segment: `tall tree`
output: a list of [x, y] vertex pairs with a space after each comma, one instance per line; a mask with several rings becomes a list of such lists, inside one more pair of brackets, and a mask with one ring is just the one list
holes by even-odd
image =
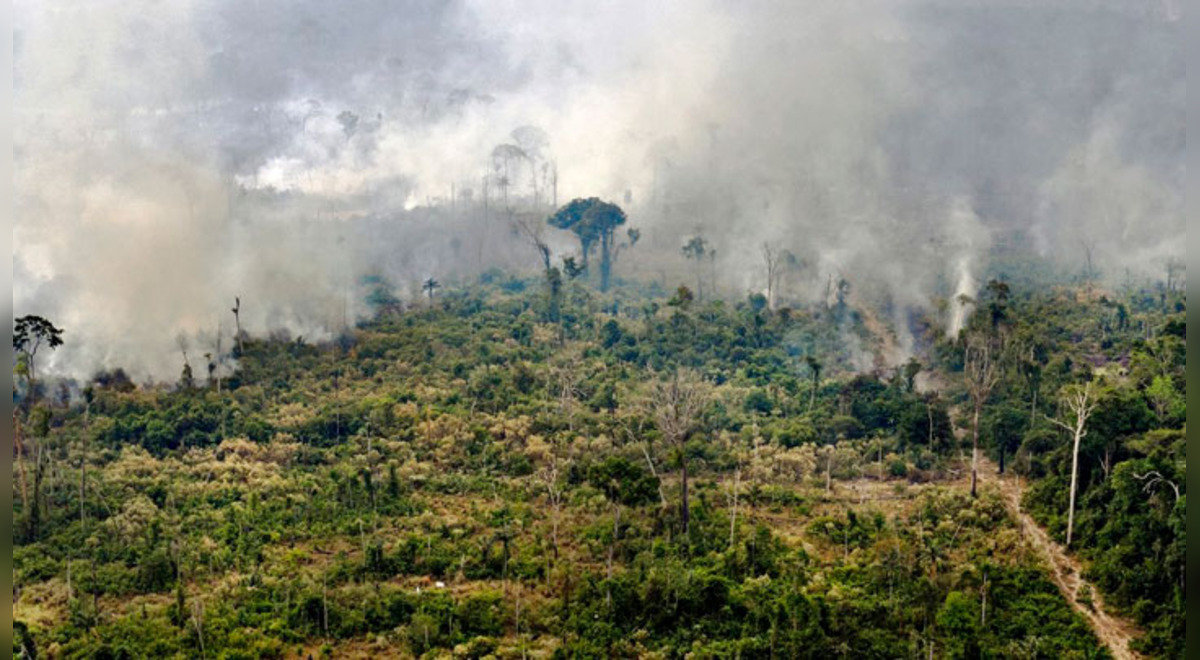
[[820, 378], [823, 367], [821, 362], [811, 355], [807, 355], [804, 359], [810, 371], [812, 378], [812, 387], [810, 391], [810, 397], [808, 410], [811, 411], [815, 403], [816, 394], [820, 384]]
[[23, 370], [27, 384], [30, 403], [34, 402], [36, 381], [36, 355], [43, 344], [52, 350], [64, 344], [62, 338], [63, 331], [41, 316], [27, 315], [15, 320], [13, 334], [13, 348], [20, 358], [19, 369]]
[[687, 240], [684, 244], [681, 249], [682, 254], [689, 260], [693, 261], [696, 265], [697, 289], [697, 295], [700, 300], [703, 300], [703, 272], [704, 260], [712, 251], [708, 242], [702, 235], [697, 234]]
[[609, 288], [613, 256], [616, 246], [614, 235], [616, 228], [626, 223], [627, 217], [625, 213], [619, 206], [593, 197], [585, 199], [578, 198], [559, 209], [547, 221], [553, 227], [572, 231], [580, 240], [584, 269], [588, 266], [590, 253], [599, 241], [601, 258], [600, 275], [600, 287], [603, 292]]
[[910, 393], [914, 392], [915, 388], [915, 381], [916, 377], [921, 371], [923, 367], [922, 363], [914, 357], [911, 357], [907, 363], [903, 366], [902, 370], [906, 391]]
[[550, 144], [549, 137], [543, 130], [535, 126], [525, 125], [513, 130], [511, 135], [516, 145], [523, 153], [529, 165], [530, 173], [530, 182], [533, 194], [533, 208], [540, 208], [541, 191], [549, 186], [550, 164], [546, 162], [545, 153]]
[[1166, 263], [1166, 287], [1168, 291], [1173, 292], [1178, 288], [1182, 288], [1186, 280], [1185, 274], [1186, 270], [1185, 262], [1176, 257], [1170, 257]]
[[1093, 286], [1098, 274], [1094, 263], [1095, 259], [1096, 241], [1094, 238], [1086, 239], [1080, 241], [1082, 249], [1084, 253], [1084, 265], [1083, 278], [1089, 294], [1091, 293]]
[[1070, 546], [1072, 540], [1074, 513], [1077, 489], [1079, 448], [1082, 440], [1087, 434], [1086, 424], [1091, 415], [1095, 412], [1101, 397], [1101, 389], [1092, 380], [1080, 385], [1071, 385], [1066, 387], [1060, 396], [1060, 404], [1065, 410], [1058, 418], [1046, 416], [1049, 421], [1071, 433], [1073, 441], [1066, 546]]
[[511, 171], [514, 162], [519, 163], [523, 160], [528, 160], [528, 156], [520, 147], [510, 144], [500, 144], [493, 149], [492, 154], [493, 168], [502, 191], [506, 212], [511, 213], [511, 207], [509, 203], [509, 191], [512, 181]]
[[964, 372], [965, 385], [972, 403], [972, 449], [971, 472], [971, 497], [977, 497], [978, 447], [980, 422], [983, 407], [1000, 378], [1000, 372], [997, 345], [978, 332], [967, 336], [964, 355]]
[[557, 326], [558, 342], [561, 346], [565, 339], [565, 332], [562, 315], [563, 283], [562, 272], [556, 267], [546, 268], [545, 277], [548, 291], [547, 312], [547, 320]]
[[683, 534], [687, 535], [690, 523], [688, 458], [686, 452], [686, 443], [700, 427], [701, 417], [709, 399], [708, 389], [698, 376], [687, 372], [676, 372], [670, 381], [658, 381], [653, 387], [651, 403], [657, 427], [662, 435], [671, 445], [680, 465], [681, 487], [681, 518]]
[[432, 306], [435, 290], [441, 286], [439, 282], [431, 277], [425, 280], [422, 286], [422, 290], [426, 293]]
[[1010, 294], [1010, 288], [1008, 284], [1001, 280], [991, 279], [986, 286], [988, 294], [988, 301], [987, 305], [989, 312], [991, 324], [993, 331], [997, 330], [1000, 324], [1006, 320], [1008, 305]]
[[239, 355], [243, 352], [243, 339], [242, 330], [240, 324], [240, 296], [235, 296], [235, 305], [231, 310], [235, 318], [235, 337]]
[[761, 249], [767, 272], [767, 281], [766, 296], [768, 309], [775, 310], [775, 301], [776, 287], [779, 276], [779, 260], [780, 254], [774, 246], [769, 242], [763, 242]]

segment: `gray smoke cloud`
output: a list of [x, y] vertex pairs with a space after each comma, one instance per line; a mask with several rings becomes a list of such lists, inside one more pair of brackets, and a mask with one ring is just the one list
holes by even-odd
[[[1186, 88], [1181, 11], [1174, 3], [966, 1], [747, 3], [417, 2], [21, 2], [16, 3], [14, 303], [17, 313], [45, 313], [70, 333], [49, 370], [80, 375], [119, 364], [144, 377], [173, 378], [181, 368], [177, 336], [198, 344], [231, 341], [233, 296], [243, 297], [242, 327], [259, 334], [279, 330], [323, 340], [364, 312], [362, 276], [382, 275], [412, 298], [425, 277], [464, 282], [488, 267], [534, 268], [538, 258], [512, 229], [507, 214], [536, 219], [571, 197], [596, 195], [624, 204], [644, 238], [618, 265], [621, 273], [675, 283], [692, 281], [679, 245], [699, 231], [718, 249], [713, 268], [722, 291], [740, 295], [765, 288], [764, 241], [793, 254], [779, 287], [783, 303], [823, 301], [834, 279], [847, 279], [856, 298], [882, 311], [899, 334], [893, 362], [911, 350], [907, 316], [939, 295], [971, 294], [987, 275], [988, 252], [998, 245], [1022, 245], [1078, 271], [1087, 245], [1106, 277], [1158, 275], [1167, 257], [1182, 256]], [[560, 255], [574, 248], [569, 236], [547, 234]]]

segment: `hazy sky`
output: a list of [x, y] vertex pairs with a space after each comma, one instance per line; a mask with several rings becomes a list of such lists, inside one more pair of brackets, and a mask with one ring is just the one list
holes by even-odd
[[[376, 271], [401, 279], [453, 272], [474, 232], [469, 220], [438, 222], [420, 209], [470, 191], [477, 201], [495, 162], [488, 156], [520, 126], [537, 126], [548, 136], [542, 161], [557, 163], [559, 199], [595, 195], [621, 201], [629, 190], [631, 217], [647, 236], [644, 260], [675, 258], [681, 233], [702, 230], [719, 246], [721, 276], [733, 292], [761, 286], [756, 249], [766, 239], [806, 255], [814, 281], [836, 272], [904, 307], [925, 305], [938, 286], [983, 278], [987, 246], [1015, 234], [1041, 253], [1077, 263], [1091, 241], [1107, 275], [1152, 271], [1182, 249], [1186, 87], [1181, 7], [1144, 1], [638, 2], [475, 2], [17, 1], [15, 5], [15, 157], [14, 298], [16, 313], [45, 313], [69, 330], [56, 367], [78, 373], [119, 364], [167, 379], [178, 373], [177, 335], [211, 343], [236, 294], [247, 297], [246, 324], [257, 333], [280, 327], [319, 338], [335, 323], [358, 276]], [[506, 265], [518, 257], [498, 252], [485, 259]]]

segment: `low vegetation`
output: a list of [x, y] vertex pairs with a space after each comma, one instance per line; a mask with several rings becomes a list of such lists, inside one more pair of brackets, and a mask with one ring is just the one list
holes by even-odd
[[[1029, 481], [1025, 507], [1080, 559], [1108, 605], [1139, 624], [1138, 650], [1151, 656], [1182, 657], [1184, 594], [1184, 298], [1168, 288], [1104, 292], [1090, 286], [1050, 287], [993, 281], [959, 337], [947, 337], [934, 317], [917, 327], [916, 359], [898, 368], [862, 368], [862, 352], [877, 354], [884, 339], [846, 300], [814, 307], [773, 309], [764, 296], [699, 302], [685, 286], [672, 293], [618, 280], [603, 294], [552, 268], [544, 278], [521, 279], [494, 272], [470, 287], [448, 287], [408, 311], [393, 304], [329, 344], [312, 345], [299, 338], [239, 336], [232, 376], [185, 372], [175, 385], [137, 386], [118, 369], [77, 385], [35, 380], [31, 352], [18, 393], [18, 455], [14, 465], [14, 652], [59, 657], [378, 657], [382, 655], [501, 657], [1093, 657], [1104, 654], [1084, 619], [1072, 610], [988, 483], [971, 484], [972, 446]], [[1055, 421], [1078, 422], [1068, 395], [1082, 386], [1095, 394], [1079, 448]], [[991, 381], [985, 393], [974, 386], [986, 351]]]

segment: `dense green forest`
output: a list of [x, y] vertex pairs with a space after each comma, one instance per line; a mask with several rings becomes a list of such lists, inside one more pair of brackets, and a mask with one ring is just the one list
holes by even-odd
[[900, 365], [863, 369], [855, 352], [878, 352], [890, 331], [865, 308], [840, 297], [828, 304], [773, 308], [762, 294], [729, 301], [617, 278], [605, 292], [571, 264], [532, 277], [493, 272], [460, 287], [426, 282], [426, 298], [405, 308], [381, 279], [370, 282], [376, 315], [319, 346], [300, 337], [240, 335], [230, 349], [234, 372], [188, 363], [176, 384], [140, 385], [117, 368], [80, 383], [39, 379], [29, 330], [19, 348], [14, 485], [14, 655], [73, 658], [206, 657], [804, 657], [1109, 658], [1087, 621], [1062, 594], [1004, 502], [997, 479], [1021, 479], [1025, 509], [1081, 562], [1107, 608], [1138, 626], [1135, 650], [1149, 657], [1184, 657], [1185, 297], [1176, 287], [1044, 283], [1020, 266], [996, 266], [961, 333], [950, 338], [934, 311], [914, 324], [914, 358]]

